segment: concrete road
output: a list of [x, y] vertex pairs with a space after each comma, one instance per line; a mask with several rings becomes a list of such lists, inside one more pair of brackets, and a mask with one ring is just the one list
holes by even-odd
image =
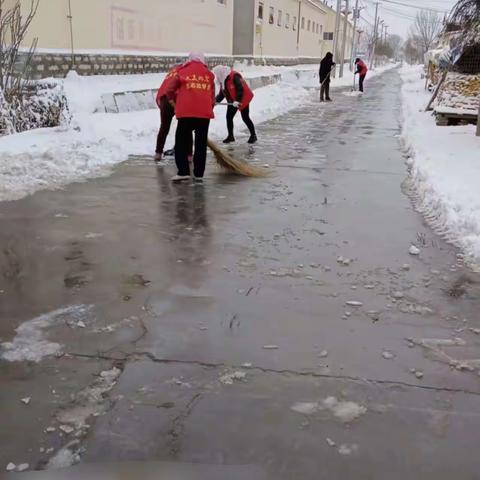
[[[0, 370], [0, 397], [2, 408], [0, 465], [28, 463], [31, 470], [80, 462], [162, 461], [225, 465], [255, 465], [275, 479], [476, 479], [480, 470], [476, 449], [480, 427], [480, 286], [478, 277], [464, 265], [458, 251], [433, 232], [416, 211], [399, 137], [401, 79], [394, 70], [370, 82], [365, 97], [353, 97], [337, 91], [332, 104], [310, 103], [259, 128], [260, 144], [248, 148], [241, 137], [232, 152], [260, 165], [268, 164], [272, 174], [268, 179], [245, 179], [224, 175], [211, 164], [204, 186], [171, 185], [172, 165], [157, 169], [142, 158], [121, 164], [110, 177], [69, 186], [64, 191], [39, 193], [26, 199], [0, 205], [0, 338], [4, 342]], [[420, 255], [409, 255], [412, 244], [419, 248]]]

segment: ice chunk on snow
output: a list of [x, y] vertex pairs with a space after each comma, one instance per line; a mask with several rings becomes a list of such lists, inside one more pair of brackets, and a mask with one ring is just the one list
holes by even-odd
[[333, 415], [339, 419], [344, 423], [349, 423], [353, 421], [366, 413], [367, 411], [366, 407], [360, 405], [350, 401], [340, 401], [335, 397], [327, 397], [323, 402], [323, 406], [329, 410], [330, 410]]
[[346, 305], [354, 307], [359, 307], [363, 306], [363, 303], [359, 301], [348, 301], [347, 300]]
[[78, 440], [73, 440], [58, 451], [50, 460], [47, 465], [46, 470], [54, 470], [67, 468], [72, 466], [80, 461], [80, 455], [76, 451], [80, 443]]
[[17, 472], [23, 472], [29, 469], [30, 467], [31, 466], [27, 463], [23, 463], [23, 464], [18, 465], [16, 469]]
[[10, 462], [6, 467], [6, 471], [10, 472], [15, 470], [16, 469], [16, 465], [14, 463]]
[[336, 442], [329, 438], [326, 438], [326, 441], [329, 447], [334, 447], [336, 446]]
[[409, 249], [409, 253], [410, 255], [417, 256], [421, 253], [419, 248], [413, 245], [411, 245]]
[[61, 431], [68, 435], [72, 433], [74, 430], [74, 428], [68, 425], [61, 425], [59, 428]]
[[290, 409], [298, 413], [306, 415], [311, 415], [315, 413], [319, 410], [319, 406], [318, 402], [309, 402], [301, 403], [303, 402], [299, 402], [294, 404]]
[[382, 353], [382, 357], [386, 359], [392, 359], [396, 356], [394, 354], [388, 351], [383, 351]]
[[358, 450], [358, 445], [354, 444], [351, 445], [343, 444], [339, 447], [338, 453], [342, 455], [347, 456], [351, 455], [352, 453], [356, 453]]
[[234, 381], [240, 381], [245, 379], [246, 377], [246, 373], [241, 371], [235, 371], [237, 372], [228, 373], [220, 377], [220, 382], [224, 384], [225, 385], [233, 385]]
[[21, 401], [23, 403], [26, 405], [28, 405], [30, 403], [31, 399], [31, 397], [24, 397], [26, 398], [22, 398]]

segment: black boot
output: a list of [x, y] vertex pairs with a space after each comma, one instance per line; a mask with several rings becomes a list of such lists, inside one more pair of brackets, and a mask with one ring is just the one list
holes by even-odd
[[235, 139], [233, 135], [228, 135], [228, 137], [224, 140], [223, 141], [224, 144], [227, 144], [235, 142]]
[[248, 144], [255, 144], [257, 141], [258, 140], [256, 134], [252, 134], [249, 139], [248, 142]]

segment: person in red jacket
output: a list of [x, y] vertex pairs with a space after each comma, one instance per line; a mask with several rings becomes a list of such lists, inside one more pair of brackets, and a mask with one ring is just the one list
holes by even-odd
[[177, 182], [190, 179], [190, 168], [188, 160], [189, 146], [192, 142], [192, 136], [195, 132], [195, 144], [193, 160], [194, 166], [194, 176], [196, 181], [201, 182], [203, 178], [206, 164], [208, 134], [210, 122], [214, 117], [213, 109], [215, 101], [215, 91], [214, 76], [205, 63], [204, 53], [190, 53], [189, 61], [179, 68], [173, 79], [169, 84], [166, 95], [169, 102], [174, 108], [178, 122], [175, 140], [175, 159], [178, 170], [178, 174], [173, 177], [172, 181]]
[[227, 123], [228, 136], [222, 143], [230, 143], [235, 141], [234, 132], [234, 124], [233, 120], [238, 110], [240, 110], [242, 118], [250, 133], [249, 144], [253, 144], [257, 142], [255, 127], [249, 115], [249, 106], [254, 96], [252, 91], [247, 83], [239, 73], [227, 66], [220, 65], [213, 68], [213, 70], [220, 87], [220, 92], [215, 99], [217, 103], [221, 103], [225, 97], [228, 103], [226, 119]]
[[364, 81], [368, 71], [368, 69], [365, 63], [359, 58], [358, 57], [355, 61], [356, 67], [357, 65], [357, 70], [354, 75], [359, 74], [359, 88], [360, 92], [364, 92]]
[[174, 78], [181, 65], [175, 65], [167, 74], [157, 93], [156, 102], [160, 110], [161, 123], [157, 138], [156, 148], [154, 160], [159, 163], [162, 160], [165, 143], [168, 136], [173, 118], [175, 114], [174, 110], [167, 98], [166, 93], [170, 83]]

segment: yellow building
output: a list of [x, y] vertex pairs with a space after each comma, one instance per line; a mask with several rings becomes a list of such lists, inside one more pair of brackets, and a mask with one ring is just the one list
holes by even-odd
[[[140, 52], [185, 52], [196, 49], [210, 53], [231, 55], [233, 36], [233, 0], [40, 0], [38, 11], [29, 31], [26, 44], [33, 38], [38, 37], [38, 49], [72, 50], [79, 51], [90, 50], [94, 51], [113, 50]], [[25, 11], [29, 8], [31, 0], [20, 0], [22, 7]], [[15, 3], [18, 0], [6, 0], [6, 7]]]
[[[193, 49], [216, 55], [258, 57], [299, 57], [317, 59], [333, 49], [336, 12], [320, 0], [39, 0], [39, 8], [29, 31], [25, 44], [30, 44], [33, 38], [38, 38], [38, 52], [47, 50], [55, 53], [96, 54], [127, 54], [131, 55], [172, 53], [183, 54]], [[352, 24], [348, 21], [346, 59], [350, 56], [353, 33]], [[19, 1], [24, 11], [28, 10], [32, 0], [5, 0], [7, 8]], [[344, 18], [343, 13], [339, 35], [340, 43], [343, 38]]]

